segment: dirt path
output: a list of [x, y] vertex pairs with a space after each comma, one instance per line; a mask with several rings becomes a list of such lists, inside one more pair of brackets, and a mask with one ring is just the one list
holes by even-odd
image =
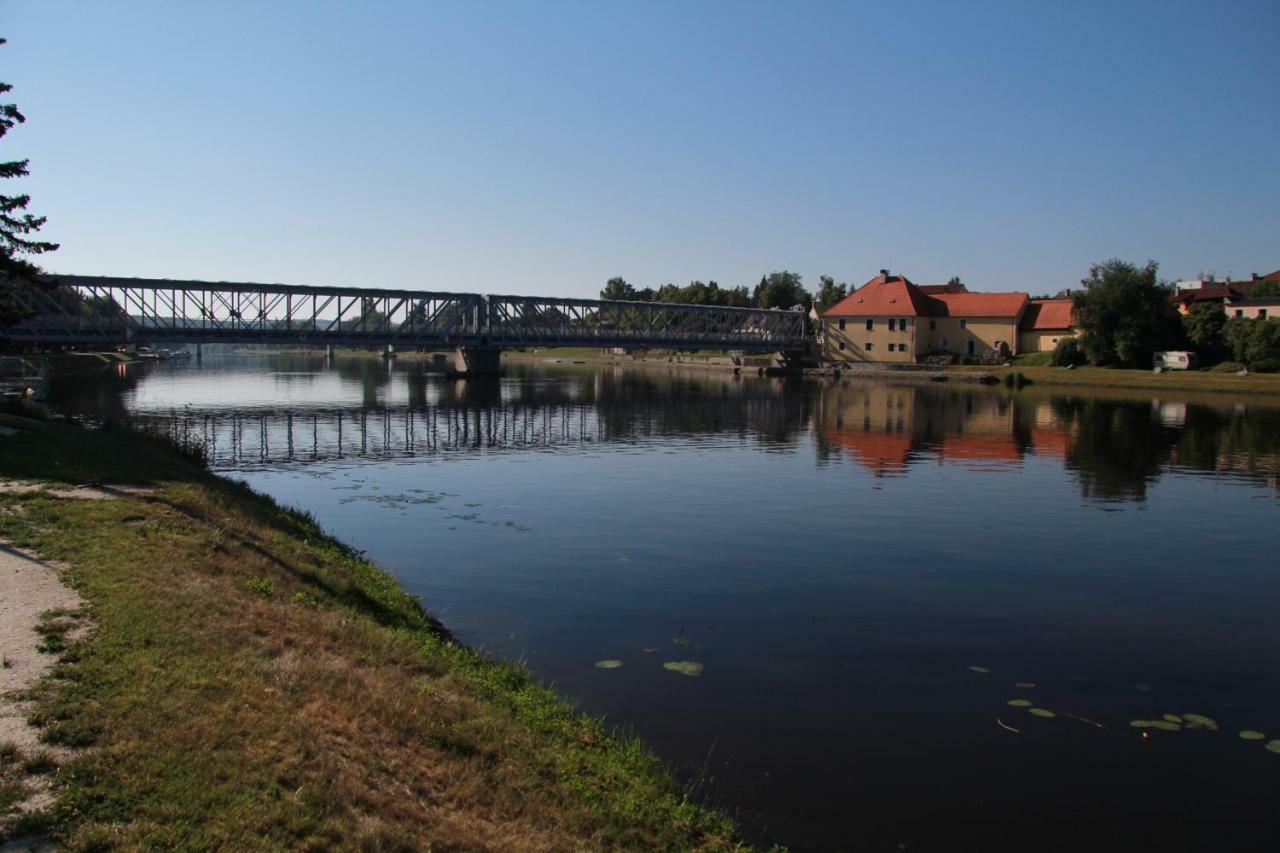
[[81, 603], [79, 597], [60, 582], [55, 568], [32, 559], [0, 543], [0, 743], [12, 743], [25, 753], [39, 749], [36, 730], [27, 724], [25, 704], [15, 700], [14, 695], [34, 685], [54, 665], [55, 657], [35, 650], [40, 638], [36, 631], [42, 612], [58, 608], [77, 609]]

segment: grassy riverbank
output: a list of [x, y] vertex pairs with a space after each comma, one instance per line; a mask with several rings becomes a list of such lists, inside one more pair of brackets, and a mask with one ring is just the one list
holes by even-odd
[[1098, 388], [1122, 388], [1176, 392], [1206, 392], [1245, 395], [1280, 395], [1280, 374], [1252, 374], [1245, 376], [1213, 371], [1168, 371], [1157, 375], [1153, 371], [1089, 367], [1070, 369], [1041, 366], [1024, 366], [1016, 364], [1012, 367], [966, 366], [948, 367], [948, 372], [978, 371], [992, 374], [1003, 380], [1004, 374], [1019, 373], [1036, 384]]
[[47, 647], [62, 656], [51, 677], [36, 692], [35, 718], [46, 742], [72, 748], [71, 757], [52, 771], [37, 761], [34, 772], [54, 772], [57, 800], [45, 813], [10, 822], [10, 831], [42, 833], [72, 848], [122, 847], [449, 849], [721, 849], [734, 847], [729, 820], [691, 804], [656, 759], [634, 740], [614, 737], [514, 665], [491, 662], [456, 644], [390, 576], [320, 531], [312, 521], [203, 468], [173, 448], [130, 433], [8, 422], [22, 431], [0, 438], [0, 478], [83, 484], [147, 483], [104, 500], [58, 498], [48, 490], [0, 494], [0, 537], [68, 566], [64, 575], [84, 599], [89, 629], [81, 640], [62, 639], [80, 614], [61, 614], [49, 624]]

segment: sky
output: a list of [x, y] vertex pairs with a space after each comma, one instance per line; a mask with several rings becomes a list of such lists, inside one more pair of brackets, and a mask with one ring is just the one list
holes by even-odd
[[752, 285], [772, 270], [795, 270], [813, 288], [822, 273], [860, 285], [884, 267], [925, 284], [960, 276], [974, 290], [1052, 292], [1076, 284], [1096, 261], [1156, 259], [1167, 280], [1213, 272], [1243, 277], [1280, 268], [1280, 2], [1233, 2], [675, 2], [173, 2], [0, 0], [0, 76], [29, 121], [0, 140], [0, 160], [30, 158], [32, 175], [3, 189], [32, 195], [31, 211], [49, 217], [42, 236], [63, 246], [42, 262], [50, 272], [590, 297], [618, 274], [640, 287], [699, 280]]

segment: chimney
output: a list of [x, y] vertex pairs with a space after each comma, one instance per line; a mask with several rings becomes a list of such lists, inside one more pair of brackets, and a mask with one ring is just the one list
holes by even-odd
[[1258, 273], [1254, 272], [1256, 273], [1251, 273], [1251, 280], [1253, 281], [1257, 281], [1260, 277]]
[[879, 275], [882, 283], [887, 281], [889, 277], [889, 269], [881, 269]]

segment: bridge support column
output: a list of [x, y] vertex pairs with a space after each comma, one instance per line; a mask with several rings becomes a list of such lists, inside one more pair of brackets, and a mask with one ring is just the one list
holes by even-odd
[[332, 363], [334, 359], [335, 353], [335, 347], [331, 344], [326, 346], [325, 351], [326, 356], [326, 360], [328, 363]]
[[196, 355], [196, 363], [199, 364], [202, 362], [202, 343], [197, 343], [195, 357]]
[[396, 353], [394, 345], [388, 343], [382, 355], [382, 359], [388, 360], [396, 358]]
[[496, 376], [500, 371], [500, 349], [492, 347], [460, 347], [455, 350], [454, 369], [453, 373], [458, 376], [470, 377], [479, 376]]

